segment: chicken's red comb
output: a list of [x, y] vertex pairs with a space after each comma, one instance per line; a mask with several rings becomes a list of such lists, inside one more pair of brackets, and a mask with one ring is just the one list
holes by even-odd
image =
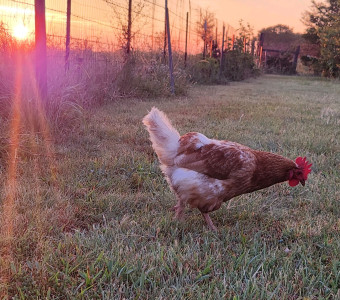
[[299, 168], [303, 169], [303, 174], [304, 180], [307, 180], [308, 175], [311, 171], [311, 169], [312, 163], [309, 163], [306, 158], [307, 157], [301, 158], [303, 157], [297, 157], [295, 161]]

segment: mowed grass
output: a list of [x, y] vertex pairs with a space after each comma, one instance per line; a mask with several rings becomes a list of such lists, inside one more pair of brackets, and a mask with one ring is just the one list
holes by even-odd
[[[43, 137], [22, 135], [17, 161], [15, 190], [8, 188], [8, 169], [6, 155], [2, 155], [2, 206], [14, 192], [14, 205], [11, 221], [2, 212], [0, 221], [12, 223], [12, 235], [2, 233], [0, 269], [2, 295], [10, 299], [259, 299], [340, 299], [340, 83], [313, 78], [274, 76], [264, 76], [259, 78], [223, 86], [195, 86], [188, 92], [188, 97], [156, 99], [124, 99], [89, 112], [78, 126], [54, 137], [53, 147]], [[171, 208], [176, 202], [159, 169], [158, 163], [141, 120], [152, 106], [156, 106], [167, 114], [181, 134], [191, 131], [198, 131], [212, 138], [232, 140], [260, 150], [271, 151], [293, 159], [305, 155], [313, 164], [312, 171], [305, 187], [300, 186], [292, 188], [285, 183], [232, 199], [211, 216], [218, 230], [217, 234], [209, 231], [198, 211], [187, 209], [184, 222], [174, 220]], [[46, 149], [52, 147], [54, 152], [49, 155]]]

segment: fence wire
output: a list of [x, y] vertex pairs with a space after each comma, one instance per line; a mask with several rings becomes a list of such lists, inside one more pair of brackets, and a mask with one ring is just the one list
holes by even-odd
[[[128, 0], [71, 0], [71, 50], [101, 52], [115, 52], [122, 48], [127, 26]], [[132, 6], [132, 36], [131, 45], [133, 50], [152, 51], [162, 51], [164, 47], [165, 17], [164, 1], [156, 0], [134, 0]], [[203, 46], [203, 41], [197, 29], [202, 15], [206, 11], [202, 7], [195, 5], [189, 0], [169, 0], [168, 5], [169, 10], [172, 47], [175, 52], [184, 52], [186, 39], [186, 17], [188, 12], [188, 41], [187, 50], [188, 54], [196, 54], [202, 52]], [[28, 40], [34, 41], [34, 0], [0, 0], [0, 10], [1, 22], [13, 35], [18, 26], [25, 27], [28, 32]], [[65, 48], [66, 34], [66, 26], [67, 0], [46, 0], [46, 26], [48, 47], [61, 50]], [[225, 25], [230, 36], [235, 33], [235, 29], [224, 20], [216, 20], [215, 29], [215, 39], [220, 42], [222, 38], [222, 26]]]

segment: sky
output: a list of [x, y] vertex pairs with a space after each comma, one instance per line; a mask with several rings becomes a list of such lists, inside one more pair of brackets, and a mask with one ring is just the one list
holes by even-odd
[[[185, 18], [186, 12], [190, 12], [191, 23], [189, 36], [190, 42], [188, 52], [198, 50], [201, 38], [195, 29], [195, 25], [199, 16], [200, 9], [207, 9], [216, 15], [219, 33], [221, 36], [221, 20], [235, 29], [239, 28], [239, 19], [243, 20], [245, 26], [248, 22], [254, 29], [254, 35], [263, 28], [280, 24], [287, 25], [297, 32], [302, 33], [306, 29], [301, 21], [304, 12], [311, 9], [311, 0], [169, 0], [170, 21], [175, 50], [183, 49], [185, 42]], [[104, 47], [118, 46], [116, 33], [121, 31], [121, 25], [117, 16], [112, 7], [103, 0], [72, 0], [72, 22], [71, 31], [72, 37], [79, 39], [79, 42], [86, 40]], [[13, 35], [19, 40], [34, 39], [34, 0], [0, 0], [0, 20], [4, 20]], [[143, 0], [147, 5], [143, 14], [141, 29], [136, 36], [135, 43], [141, 45], [153, 45], [157, 43], [163, 45], [163, 41], [160, 34], [164, 29], [164, 0]], [[66, 26], [66, 0], [46, 0], [46, 22], [48, 35], [54, 37], [56, 42], [63, 43]], [[115, 6], [122, 8], [123, 16], [126, 20], [128, 0], [112, 0]], [[229, 34], [236, 33], [230, 29]], [[153, 14], [150, 7], [154, 7]], [[158, 4], [152, 6], [152, 2]]]
[[255, 33], [260, 29], [278, 24], [283, 24], [293, 28], [295, 32], [301, 33], [304, 32], [305, 27], [301, 21], [303, 11], [310, 10], [311, 4], [311, 0], [211, 0], [196, 0], [195, 4], [199, 5], [215, 13], [218, 19], [225, 20], [233, 27], [238, 28], [240, 19], [244, 20], [245, 24], [248, 23], [254, 27]]

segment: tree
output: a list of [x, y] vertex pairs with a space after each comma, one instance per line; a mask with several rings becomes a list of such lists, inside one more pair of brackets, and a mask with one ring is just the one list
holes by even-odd
[[254, 30], [253, 26], [251, 26], [248, 22], [246, 25], [244, 24], [242, 19], [240, 19], [239, 22], [239, 28], [237, 30], [238, 34], [240, 38], [246, 38], [248, 40], [252, 40], [254, 37]]
[[326, 2], [320, 3], [312, 0], [312, 10], [305, 13], [304, 22], [308, 27], [304, 36], [305, 39], [320, 46], [320, 58], [315, 63], [315, 68], [321, 68], [323, 76], [334, 77], [340, 77], [340, 0], [327, 0]]
[[[115, 19], [118, 23], [118, 26], [122, 28], [117, 37], [119, 41], [121, 47], [127, 55], [130, 53], [132, 46], [131, 42], [133, 38], [139, 31], [143, 26], [139, 21], [142, 16], [142, 12], [144, 8], [144, 2], [141, 0], [137, 0], [133, 2], [131, 0], [127, 1], [127, 6], [118, 5], [116, 1], [112, 0], [105, 0], [112, 8], [115, 15]], [[137, 29], [136, 24], [139, 24]], [[132, 28], [134, 24], [134, 29]]]
[[247, 46], [250, 46], [250, 41], [251, 43], [254, 39], [254, 29], [248, 22], [247, 25], [243, 24], [243, 20], [241, 18], [239, 21], [239, 28], [236, 30], [238, 34], [234, 45], [234, 50], [243, 51], [244, 51], [244, 49], [245, 41]]
[[197, 23], [197, 31], [199, 35], [203, 39], [204, 43], [203, 58], [205, 58], [206, 54], [207, 47], [213, 40], [214, 31], [215, 23], [215, 14], [209, 11], [210, 10], [205, 10], [204, 12], [200, 14], [200, 19]]
[[262, 33], [264, 36], [264, 41], [266, 45], [266, 47], [273, 48], [279, 46], [284, 47], [286, 51], [287, 50], [291, 48], [291, 50], [301, 43], [301, 35], [293, 32], [293, 29], [286, 25], [280, 24], [276, 25], [261, 29], [259, 32], [259, 38]]

